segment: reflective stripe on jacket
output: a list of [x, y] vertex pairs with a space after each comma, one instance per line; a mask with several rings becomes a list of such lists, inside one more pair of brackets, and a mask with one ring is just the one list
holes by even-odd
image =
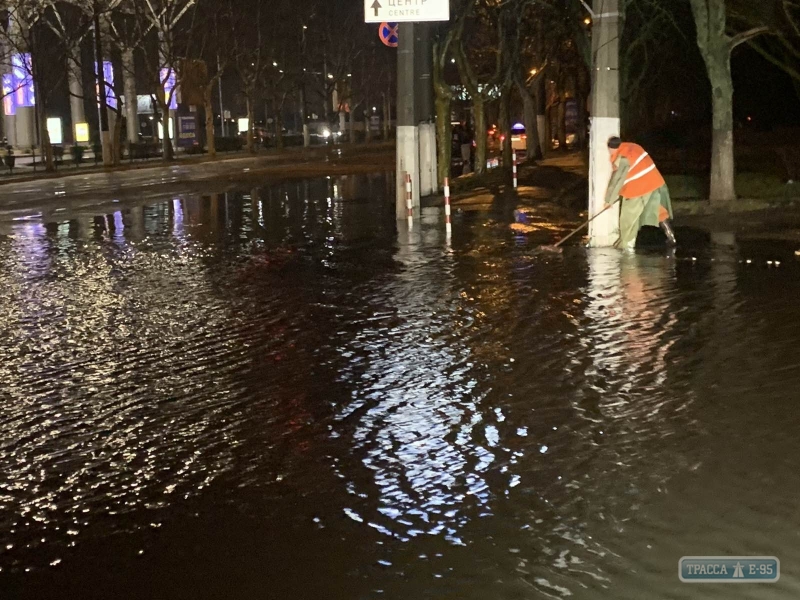
[[615, 171], [618, 158], [623, 155], [631, 165], [620, 194], [625, 199], [643, 196], [652, 192], [665, 185], [665, 181], [649, 154], [639, 145], [632, 143], [623, 143], [617, 151], [611, 156]]

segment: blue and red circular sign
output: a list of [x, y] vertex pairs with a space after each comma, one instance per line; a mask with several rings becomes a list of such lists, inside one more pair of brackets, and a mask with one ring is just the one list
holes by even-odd
[[398, 23], [389, 23], [383, 22], [379, 28], [379, 35], [382, 43], [389, 47], [394, 48], [398, 47]]

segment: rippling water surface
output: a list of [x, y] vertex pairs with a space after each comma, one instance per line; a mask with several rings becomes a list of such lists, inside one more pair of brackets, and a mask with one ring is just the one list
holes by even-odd
[[[211, 195], [81, 203], [61, 212], [0, 214], [0, 252], [0, 598], [480, 598], [795, 598], [800, 596], [800, 459], [799, 279], [791, 248], [703, 245], [666, 258], [661, 251], [622, 257], [617, 252], [572, 250], [561, 257], [536, 255], [535, 240], [513, 234], [504, 211], [457, 216], [451, 242], [434, 211], [412, 232], [396, 231], [385, 179], [379, 176], [293, 183]], [[782, 560], [783, 576], [777, 585], [704, 586], [679, 584], [676, 565], [682, 555], [776, 555]]]

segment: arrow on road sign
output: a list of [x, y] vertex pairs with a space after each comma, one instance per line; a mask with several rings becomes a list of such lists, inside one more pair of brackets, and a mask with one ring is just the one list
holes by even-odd
[[377, 17], [379, 15], [379, 11], [382, 7], [382, 6], [379, 1], [380, 0], [375, 0], [371, 6], [372, 9], [374, 9], [374, 15]]

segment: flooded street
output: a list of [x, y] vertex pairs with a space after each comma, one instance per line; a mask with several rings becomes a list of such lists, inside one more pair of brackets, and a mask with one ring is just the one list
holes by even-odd
[[[455, 215], [452, 242], [446, 240], [442, 215], [432, 209], [412, 232], [395, 230], [392, 183], [375, 174], [260, 186], [248, 183], [218, 194], [83, 203], [62, 212], [30, 210], [0, 217], [0, 598], [443, 599], [787, 599], [800, 597], [800, 408], [800, 268], [789, 245], [727, 246], [698, 241], [669, 258], [658, 249], [625, 256], [616, 251], [570, 248], [563, 256], [537, 255], [536, 244], [553, 241], [514, 233], [509, 209]], [[706, 585], [680, 583], [677, 563], [682, 555], [778, 556], [782, 573], [778, 584]]]

